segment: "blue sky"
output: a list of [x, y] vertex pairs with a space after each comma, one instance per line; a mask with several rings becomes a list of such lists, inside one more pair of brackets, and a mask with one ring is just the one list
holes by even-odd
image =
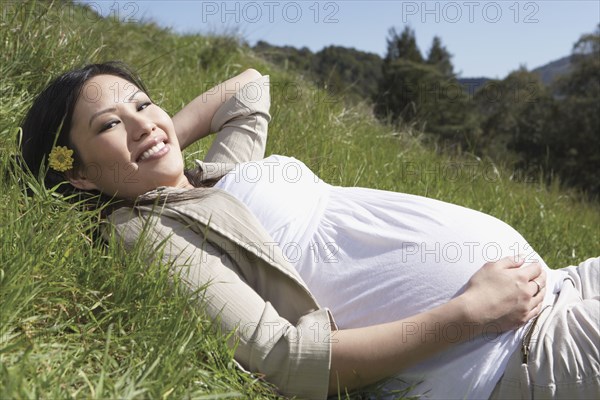
[[434, 36], [438, 35], [453, 57], [452, 61], [456, 71], [463, 77], [484, 76], [494, 78], [502, 78], [522, 64], [531, 69], [569, 54], [575, 41], [583, 34], [592, 32], [600, 21], [600, 0], [571, 1], [562, 0], [534, 1], [406, 1], [395, 0], [379, 1], [357, 0], [335, 1], [207, 1], [193, 0], [115, 1], [86, 1], [79, 1], [86, 3], [104, 15], [117, 15], [122, 19], [131, 21], [150, 20], [181, 33], [237, 33], [253, 46], [259, 39], [278, 45], [305, 46], [315, 52], [329, 45], [338, 45], [385, 55], [388, 30], [393, 26], [400, 32], [407, 23], [415, 30], [419, 47], [425, 56]]

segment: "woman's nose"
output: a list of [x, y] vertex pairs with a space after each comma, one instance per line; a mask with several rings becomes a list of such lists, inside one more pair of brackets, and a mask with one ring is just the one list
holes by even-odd
[[156, 129], [156, 125], [151, 120], [144, 118], [137, 117], [133, 119], [132, 123], [131, 132], [133, 141], [138, 141], [144, 138], [145, 136], [150, 135], [152, 131]]

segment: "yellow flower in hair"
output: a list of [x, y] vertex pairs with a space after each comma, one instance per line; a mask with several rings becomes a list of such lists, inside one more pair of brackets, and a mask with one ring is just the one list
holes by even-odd
[[57, 171], [62, 172], [72, 169], [73, 164], [73, 150], [69, 149], [65, 146], [57, 146], [52, 149], [49, 155], [49, 167]]

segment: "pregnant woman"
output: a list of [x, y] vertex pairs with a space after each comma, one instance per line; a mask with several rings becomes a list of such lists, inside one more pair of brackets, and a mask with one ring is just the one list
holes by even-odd
[[[579, 265], [552, 271], [516, 230], [489, 215], [433, 199], [372, 189], [338, 187], [325, 183], [298, 159], [278, 155], [264, 156], [269, 117], [269, 77], [250, 69], [199, 96], [172, 118], [152, 102], [142, 83], [122, 63], [93, 64], [57, 77], [36, 99], [23, 123], [22, 154], [28, 168], [36, 177], [46, 164], [44, 183], [49, 187], [59, 186], [64, 193], [107, 202], [105, 236], [117, 235], [128, 248], [142, 241], [150, 257], [157, 257], [195, 293], [201, 288], [201, 300], [210, 317], [218, 319], [225, 333], [230, 331], [236, 359], [242, 367], [264, 375], [282, 394], [304, 398], [321, 398], [380, 382], [383, 392], [410, 387], [410, 393], [432, 398], [592, 397], [600, 392], [599, 371], [600, 276], [598, 259], [591, 259]], [[214, 131], [217, 136], [203, 161], [192, 171], [184, 171], [181, 149]]]

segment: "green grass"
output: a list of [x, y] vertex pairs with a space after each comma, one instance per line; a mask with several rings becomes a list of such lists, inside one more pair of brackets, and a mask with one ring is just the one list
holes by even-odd
[[[371, 115], [367, 104], [349, 107], [339, 98], [330, 98], [297, 75], [282, 71], [260, 59], [234, 38], [175, 35], [150, 23], [130, 24], [96, 17], [81, 7], [34, 2], [2, 2], [0, 37], [0, 165], [0, 398], [15, 398], [277, 398], [268, 384], [233, 369], [232, 352], [225, 344], [225, 338], [177, 286], [170, 283], [162, 265], [148, 265], [140, 249], [129, 252], [93, 240], [88, 229], [98, 223], [96, 216], [60, 199], [51, 191], [42, 189], [34, 179], [11, 168], [20, 121], [36, 93], [56, 74], [88, 62], [120, 59], [135, 67], [146, 81], [154, 98], [171, 114], [210, 86], [252, 66], [272, 77], [272, 121], [267, 152], [291, 155], [302, 160], [325, 180], [333, 184], [394, 190], [432, 197], [480, 210], [506, 221], [522, 233], [552, 267], [562, 267], [598, 255], [600, 207], [580, 200], [576, 193], [563, 191], [557, 182], [548, 188], [535, 180], [515, 179], [507, 168], [469, 155], [445, 155], [423, 145], [418, 132], [379, 124]], [[186, 151], [187, 163], [202, 156], [210, 144], [210, 139]], [[28, 198], [22, 193], [27, 186], [38, 194]]]

